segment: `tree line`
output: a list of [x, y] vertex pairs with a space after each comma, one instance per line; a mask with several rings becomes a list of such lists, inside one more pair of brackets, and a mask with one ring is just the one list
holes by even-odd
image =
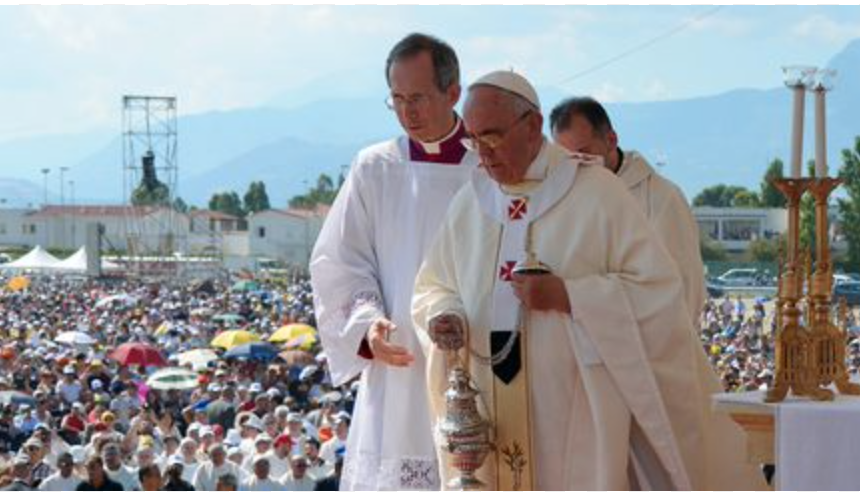
[[[841, 164], [837, 176], [843, 180], [835, 201], [839, 211], [841, 232], [848, 244], [847, 255], [837, 260], [841, 267], [854, 272], [860, 271], [860, 135], [855, 140], [853, 148], [844, 149], [841, 154]], [[784, 177], [784, 165], [782, 160], [777, 158], [771, 162], [763, 176], [758, 192], [739, 186], [719, 184], [704, 189], [695, 196], [692, 203], [697, 207], [707, 206], [721, 208], [784, 208], [786, 204], [785, 198], [773, 184], [773, 180]], [[815, 230], [814, 201], [811, 195], [807, 194], [801, 202], [800, 239], [801, 245], [814, 253], [814, 234]], [[747, 252], [748, 260], [771, 263], [777, 261], [783, 237], [768, 239], [757, 239], [751, 242]], [[725, 261], [729, 256], [719, 244], [703, 236], [701, 243], [702, 256], [705, 261]], [[807, 163], [808, 176], [815, 177], [814, 160]]]

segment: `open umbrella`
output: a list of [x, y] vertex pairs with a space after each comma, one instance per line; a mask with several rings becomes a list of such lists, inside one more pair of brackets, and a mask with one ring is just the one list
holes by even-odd
[[137, 299], [130, 295], [126, 294], [117, 294], [105, 297], [96, 302], [95, 307], [98, 308], [104, 307], [114, 303], [122, 303], [126, 305], [134, 305], [137, 301]]
[[245, 330], [229, 330], [221, 333], [212, 340], [210, 344], [212, 347], [221, 348], [228, 350], [234, 347], [253, 342], [259, 342], [261, 337]]
[[7, 288], [12, 291], [16, 292], [28, 288], [31, 282], [29, 278], [22, 276], [17, 276], [10, 279], [7, 284]]
[[156, 348], [146, 344], [140, 343], [125, 343], [116, 348], [110, 355], [110, 358], [118, 362], [122, 365], [156, 366], [160, 367], [168, 365], [162, 354]]
[[58, 335], [55, 339], [56, 342], [68, 345], [93, 345], [97, 343], [95, 339], [86, 333], [78, 331], [67, 331]]
[[274, 345], [264, 342], [253, 342], [234, 347], [226, 352], [223, 356], [226, 359], [232, 359], [249, 360], [265, 362], [271, 361], [278, 356], [278, 350]]
[[0, 405], [26, 405], [35, 406], [35, 397], [20, 391], [9, 390], [7, 391], [0, 391]]
[[189, 390], [198, 387], [198, 375], [194, 372], [184, 368], [174, 367], [169, 367], [157, 371], [150, 376], [147, 380], [147, 385], [151, 388], [157, 390]]
[[283, 326], [277, 330], [270, 336], [268, 340], [273, 343], [286, 343], [305, 335], [311, 335], [316, 336], [317, 332], [316, 329], [309, 325], [301, 323], [294, 323]]
[[210, 349], [195, 349], [177, 354], [177, 362], [181, 365], [185, 365], [190, 364], [194, 370], [197, 370], [206, 368], [210, 362], [217, 361], [219, 357], [216, 352]]
[[285, 344], [283, 348], [291, 349], [310, 350], [318, 341], [318, 336], [314, 334], [307, 333], [292, 339]]

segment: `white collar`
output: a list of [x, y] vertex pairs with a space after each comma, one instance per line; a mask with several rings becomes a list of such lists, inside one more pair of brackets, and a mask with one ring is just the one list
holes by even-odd
[[433, 142], [424, 142], [416, 140], [414, 141], [422, 147], [425, 153], [434, 155], [441, 153], [441, 147], [442, 143], [447, 141], [459, 131], [463, 121], [458, 117], [455, 116], [455, 125], [451, 131], [443, 137]]

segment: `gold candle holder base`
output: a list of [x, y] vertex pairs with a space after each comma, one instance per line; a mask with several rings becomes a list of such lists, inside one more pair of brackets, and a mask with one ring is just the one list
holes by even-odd
[[[775, 368], [773, 384], [766, 394], [765, 401], [770, 403], [783, 401], [790, 392], [797, 396], [820, 401], [829, 401], [835, 399], [835, 393], [827, 387], [834, 385], [840, 394], [860, 395], [860, 386], [850, 382], [845, 362], [846, 350], [846, 332], [832, 321], [832, 266], [828, 230], [827, 203], [830, 195], [842, 182], [837, 178], [794, 178], [775, 180], [774, 185], [783, 193], [787, 200], [789, 223], [786, 253], [781, 255], [777, 305], [781, 310], [778, 317], [775, 352]], [[807, 191], [815, 198], [816, 230], [815, 272], [802, 258], [799, 242], [799, 219], [801, 199]], [[799, 306], [802, 299], [806, 307], [806, 327], [801, 324], [801, 311]]]

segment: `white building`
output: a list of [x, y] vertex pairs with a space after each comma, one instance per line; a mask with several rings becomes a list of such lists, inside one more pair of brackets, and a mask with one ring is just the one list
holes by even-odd
[[728, 251], [745, 251], [752, 240], [774, 238], [787, 231], [787, 215], [785, 209], [777, 208], [734, 208], [694, 207], [693, 212], [699, 227], [701, 237], [719, 243]]
[[290, 265], [306, 267], [309, 261], [311, 252], [328, 211], [328, 207], [320, 207], [313, 211], [292, 209], [286, 210], [279, 210], [273, 209], [254, 214], [248, 218], [249, 247], [251, 256], [258, 259], [262, 258], [279, 260]]
[[36, 245], [33, 238], [37, 231], [34, 229], [32, 224], [28, 223], [27, 217], [35, 211], [32, 209], [4, 208], [0, 208], [0, 246], [23, 247], [31, 247]]

